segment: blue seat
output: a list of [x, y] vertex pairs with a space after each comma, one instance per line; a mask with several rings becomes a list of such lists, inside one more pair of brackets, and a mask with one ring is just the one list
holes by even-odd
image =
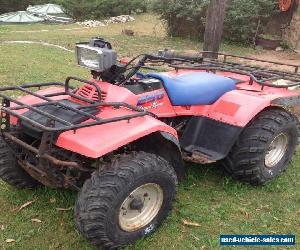
[[198, 72], [194, 72], [190, 73], [186, 73], [173, 77], [169, 76], [167, 73], [150, 73], [145, 76], [158, 79], [162, 81], [164, 85], [170, 99], [173, 105], [177, 106], [194, 105], [208, 105], [212, 104], [220, 98], [224, 94], [235, 89], [236, 87], [236, 81], [230, 78], [225, 77], [217, 75], [212, 73]]

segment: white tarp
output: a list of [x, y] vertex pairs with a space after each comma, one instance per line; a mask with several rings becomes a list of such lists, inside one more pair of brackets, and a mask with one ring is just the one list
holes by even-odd
[[27, 9], [28, 12], [30, 12], [38, 14], [64, 14], [63, 8], [61, 6], [54, 4], [44, 4], [46, 5], [41, 5], [29, 6]]
[[73, 19], [68, 17], [53, 16], [51, 15], [41, 15], [45, 20], [46, 22], [59, 23], [72, 23], [73, 21]]
[[24, 11], [19, 11], [17, 12], [6, 13], [1, 15], [0, 16], [0, 22], [7, 23], [31, 23], [40, 22], [44, 21], [44, 18], [38, 17], [28, 12]]

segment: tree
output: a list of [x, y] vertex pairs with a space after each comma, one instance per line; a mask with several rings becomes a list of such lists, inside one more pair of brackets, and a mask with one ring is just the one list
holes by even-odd
[[130, 14], [136, 11], [146, 11], [148, 2], [145, 0], [88, 0], [90, 1], [84, 0], [56, 0], [63, 6], [66, 12], [76, 20], [93, 19], [102, 19], [108, 17], [120, 15], [125, 14]]
[[9, 12], [20, 10], [25, 10], [25, 9], [28, 5], [29, 1], [25, 1], [11, 0], [10, 1], [0, 0], [0, 13], [4, 13]]
[[[226, 12], [224, 24], [224, 29], [222, 37], [228, 41], [241, 42], [247, 44], [252, 44], [258, 25], [258, 20], [260, 20], [260, 33], [268, 34], [269, 30], [267, 25], [278, 12], [278, 0], [226, 0]], [[210, 4], [210, 0], [153, 0], [153, 10], [159, 14], [162, 19], [166, 22], [168, 34], [172, 36], [195, 39], [203, 41], [205, 30], [207, 11], [208, 7]], [[213, 1], [218, 2], [216, 5], [221, 1]]]
[[[207, 10], [206, 24], [205, 28], [204, 39], [204, 43], [203, 50], [206, 51], [218, 52], [220, 47], [223, 31], [225, 15], [226, 4], [226, 0], [211, 0]], [[203, 56], [208, 57], [217, 58], [217, 54], [207, 53]]]

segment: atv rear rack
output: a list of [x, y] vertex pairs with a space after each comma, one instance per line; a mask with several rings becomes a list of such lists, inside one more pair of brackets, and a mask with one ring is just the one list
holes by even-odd
[[[181, 63], [169, 65], [177, 70], [182, 69], [205, 70], [209, 72], [217, 72], [215, 71], [229, 72], [249, 76], [250, 78], [249, 85], [253, 84], [253, 82], [260, 84], [264, 88], [265, 86], [278, 88], [282, 88], [295, 87], [300, 86], [300, 65], [287, 64], [265, 60], [249, 58], [249, 57], [238, 56], [229, 54], [203, 51], [199, 52], [199, 56], [201, 56], [204, 58], [202, 63], [185, 64], [185, 66]], [[274, 69], [274, 66], [281, 66], [285, 67], [288, 71], [283, 71]], [[285, 84], [277, 84], [271, 82], [276, 81], [279, 80], [284, 80], [289, 81]], [[211, 59], [206, 57], [207, 54], [217, 55], [219, 57], [216, 59]], [[266, 64], [265, 67], [254, 65], [258, 63]], [[228, 58], [237, 59], [236, 61], [229, 61]]]
[[[10, 124], [10, 116], [18, 118], [18, 122], [22, 121], [28, 123], [34, 127], [41, 130], [41, 132], [61, 132], [71, 130], [76, 130], [81, 128], [99, 125], [125, 120], [129, 121], [131, 119], [148, 115], [152, 115], [152, 114], [137, 107], [135, 107], [126, 103], [118, 102], [102, 102], [101, 97], [101, 90], [99, 86], [93, 82], [74, 77], [68, 77], [64, 83], [58, 82], [28, 84], [17, 86], [0, 87], [0, 97], [3, 98], [1, 110], [1, 115], [2, 119], [1, 124], [1, 130], [9, 130]], [[63, 109], [70, 110], [76, 114], [85, 117], [87, 121], [79, 124], [75, 124], [71, 122], [55, 116], [40, 109], [48, 105], [53, 105]], [[99, 108], [102, 107], [112, 107], [117, 109], [122, 107], [135, 112], [133, 114], [110, 118], [108, 119], [102, 119], [83, 110], [87, 109], [94, 108]], [[70, 87], [70, 81], [73, 80], [94, 86], [98, 92], [98, 100], [96, 101], [85, 98], [76, 94], [73, 88]], [[8, 91], [17, 91], [22, 94], [32, 95], [40, 99], [42, 103], [30, 105], [13, 98], [3, 92], [7, 92]], [[44, 124], [30, 119], [23, 114], [22, 115], [16, 111], [26, 109], [40, 115], [46, 119], [48, 123]], [[49, 86], [64, 87], [61, 92], [45, 95], [41, 95], [31, 90], [33, 88], [41, 89], [43, 87], [51, 87]], [[50, 98], [57, 97], [55, 98], [66, 97], [63, 99], [69, 99], [70, 97], [82, 103], [87, 104], [76, 108], [70, 106], [56, 100]], [[56, 122], [63, 126], [55, 127]], [[11, 102], [15, 104], [15, 106], [11, 106]], [[101, 111], [100, 108], [98, 113]]]

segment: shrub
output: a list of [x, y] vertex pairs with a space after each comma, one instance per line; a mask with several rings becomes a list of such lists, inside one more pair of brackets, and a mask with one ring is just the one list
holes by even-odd
[[258, 25], [259, 20], [260, 22], [260, 28], [259, 32], [265, 32], [263, 28], [274, 14], [277, 12], [278, 6], [278, 0], [250, 0], [246, 1], [242, 0], [231, 0], [228, 2], [228, 6], [226, 14], [224, 30], [224, 36], [227, 40], [251, 43], [256, 32]]
[[185, 37], [196, 38], [201, 37], [204, 31], [205, 27], [205, 14], [207, 5], [209, 0], [188, 0], [184, 1], [178, 0], [158, 0], [154, 2], [153, 7], [154, 11], [160, 14], [162, 19], [166, 21], [168, 33], [173, 36], [180, 36]]
[[147, 9], [147, 5], [149, 0], [88, 0], [90, 1], [82, 0], [61, 0], [61, 3], [65, 9], [67, 13], [77, 20], [90, 19], [101, 19], [105, 17], [111, 16], [115, 16], [123, 14], [131, 14], [136, 11], [145, 12]]
[[[11, 0], [7, 1], [3, 0], [0, 0], [0, 14], [3, 13], [16, 11], [20, 11], [24, 10], [30, 5], [40, 4], [44, 4], [50, 2], [47, 0]], [[55, 0], [51, 1], [55, 3]]]
[[[228, 0], [225, 20], [224, 29], [224, 36], [227, 40], [243, 42], [249, 43], [252, 39], [256, 31], [258, 20], [260, 20], [262, 27], [276, 12], [278, 1], [276, 0]], [[156, 0], [153, 6], [154, 11], [160, 14], [162, 19], [166, 21], [169, 34], [173, 36], [177, 36], [195, 38], [203, 38], [205, 27], [205, 20], [206, 12], [209, 0], [189, 0], [185, 1], [175, 0]]]

